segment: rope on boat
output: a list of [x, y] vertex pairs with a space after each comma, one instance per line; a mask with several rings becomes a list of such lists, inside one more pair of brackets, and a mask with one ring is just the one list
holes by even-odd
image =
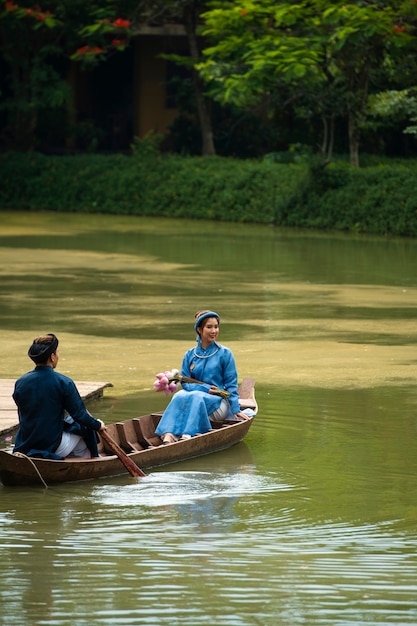
[[33, 460], [29, 457], [23, 453], [19, 452], [12, 453], [16, 456], [27, 459], [35, 469], [41, 481], [45, 487], [45, 488], [49, 488], [42, 476], [39, 470]]

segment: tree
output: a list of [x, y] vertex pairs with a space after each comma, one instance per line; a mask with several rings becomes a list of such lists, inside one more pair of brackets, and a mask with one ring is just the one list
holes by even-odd
[[351, 165], [359, 166], [359, 151], [361, 130], [365, 123], [370, 87], [376, 77], [380, 75], [381, 69], [398, 48], [406, 43], [405, 29], [397, 24], [402, 20], [403, 2], [378, 2], [358, 2], [346, 4], [340, 3], [322, 11], [324, 26], [327, 30], [324, 34], [326, 51], [332, 61], [332, 74], [336, 82], [341, 85], [345, 93], [348, 122], [348, 136]]
[[242, 107], [249, 106], [268, 95], [273, 103], [276, 93], [289, 91], [292, 97], [287, 102], [297, 100], [311, 101], [324, 121], [324, 139], [319, 143], [326, 146], [326, 162], [331, 150], [332, 125], [335, 116], [347, 115], [348, 121], [348, 136], [351, 164], [358, 167], [360, 135], [365, 116], [369, 89], [375, 73], [379, 72], [393, 48], [406, 42], [404, 29], [398, 28], [405, 2], [365, 1], [349, 1], [337, 0], [330, 5], [326, 0], [301, 0], [297, 2], [266, 0], [242, 0], [238, 3], [221, 0], [212, 4], [212, 9], [203, 15], [205, 22], [203, 33], [210, 43], [203, 51], [205, 59], [198, 67], [202, 77], [208, 84], [210, 93], [222, 102], [232, 102]]
[[[395, 64], [390, 68], [388, 84], [384, 84], [382, 90], [370, 96], [368, 103], [368, 107], [371, 118], [378, 119], [386, 122], [403, 126], [403, 133], [417, 137], [417, 86], [416, 82], [417, 64], [417, 58], [416, 53], [417, 41], [415, 36], [417, 27], [417, 0], [403, 4], [401, 19], [394, 26], [394, 30], [405, 39], [405, 45], [401, 52], [401, 57], [399, 63]], [[405, 125], [410, 121], [412, 125]]]
[[134, 34], [140, 32], [140, 27], [143, 22], [157, 23], [174, 21], [184, 26], [189, 48], [189, 57], [172, 56], [173, 60], [190, 68], [193, 81], [202, 140], [202, 154], [215, 154], [210, 111], [210, 100], [204, 96], [203, 84], [195, 66], [201, 59], [198, 32], [201, 11], [206, 8], [206, 2], [198, 0], [156, 0], [151, 2], [146, 0], [102, 0], [98, 2], [91, 0], [43, 0], [43, 8], [34, 5], [34, 0], [19, 0], [19, 3], [7, 0], [0, 15], [0, 55], [5, 63], [8, 73], [8, 86], [0, 106], [8, 115], [7, 129], [11, 145], [24, 149], [33, 147], [36, 141], [36, 131], [39, 112], [45, 109], [62, 107], [70, 97], [70, 89], [61, 69], [71, 60], [90, 66], [106, 59], [109, 54], [125, 49]]
[[177, 54], [163, 55], [168, 59], [191, 70], [199, 122], [203, 155], [215, 155], [215, 149], [211, 117], [211, 101], [205, 95], [203, 82], [196, 68], [197, 64], [202, 61], [201, 54], [199, 32], [201, 24], [201, 13], [207, 9], [207, 0], [142, 0], [140, 6], [146, 21], [150, 23], [178, 23], [184, 26], [188, 44], [189, 57]]
[[124, 49], [128, 42], [132, 20], [122, 17], [124, 11], [134, 14], [137, 2], [126, 0], [119, 2], [103, 2], [101, 8], [92, 0], [45, 0], [42, 9], [30, 0], [22, 0], [18, 3], [10, 0], [4, 3], [4, 8], [0, 15], [0, 54], [7, 71], [7, 79], [0, 104], [0, 109], [8, 115], [6, 125], [9, 144], [18, 149], [34, 148], [39, 114], [42, 110], [62, 107], [70, 96], [70, 90], [65, 78], [65, 66], [71, 59], [85, 63], [93, 63], [105, 58], [108, 53]]

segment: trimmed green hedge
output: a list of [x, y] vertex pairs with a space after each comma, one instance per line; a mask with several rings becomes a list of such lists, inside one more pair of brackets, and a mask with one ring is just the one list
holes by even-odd
[[219, 157], [183, 157], [176, 155], [143, 154], [139, 152], [130, 156], [119, 154], [103, 155], [49, 156], [36, 153], [9, 153], [0, 155], [1, 180], [0, 191], [0, 207], [4, 209], [85, 212], [208, 219], [223, 221], [267, 223], [287, 226], [409, 236], [417, 236], [417, 161], [371, 166], [356, 170], [343, 163], [332, 164], [325, 169], [309, 168], [304, 164], [249, 161]]
[[0, 193], [0, 207], [11, 209], [93, 212], [154, 216], [164, 216], [232, 221], [269, 223], [274, 222], [276, 211], [286, 204], [296, 188], [301, 175], [300, 168], [213, 157], [205, 158], [186, 158], [175, 155], [141, 157], [137, 156], [113, 155], [47, 156], [39, 154], [21, 154], [14, 153], [0, 156], [3, 184]]
[[340, 164], [334, 164], [316, 175], [312, 174], [309, 182], [300, 198], [290, 204], [287, 215], [280, 222], [291, 226], [338, 230], [384, 235], [417, 236], [417, 163], [411, 160], [407, 165], [400, 164], [373, 166], [357, 170]]

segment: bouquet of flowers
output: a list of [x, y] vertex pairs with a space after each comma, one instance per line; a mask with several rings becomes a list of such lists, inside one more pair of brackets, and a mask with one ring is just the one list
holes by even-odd
[[180, 370], [174, 369], [173, 370], [169, 370], [156, 374], [156, 378], [153, 384], [155, 390], [158, 392], [162, 391], [167, 396], [173, 393], [178, 389], [179, 383], [177, 379]]
[[181, 375], [177, 369], [169, 370], [156, 374], [156, 379], [153, 384], [156, 391], [162, 391], [167, 396], [175, 392], [178, 388], [179, 384], [183, 382], [187, 383], [203, 385], [210, 387], [212, 394], [218, 395], [224, 399], [226, 399], [231, 395], [228, 391], [220, 389], [216, 387], [213, 390], [213, 386], [208, 383], [203, 382], [190, 377]]

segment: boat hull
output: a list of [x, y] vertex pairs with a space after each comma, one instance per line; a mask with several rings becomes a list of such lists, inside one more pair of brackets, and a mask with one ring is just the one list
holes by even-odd
[[[127, 472], [117, 455], [107, 455], [92, 459], [74, 459], [54, 460], [28, 457], [11, 451], [0, 450], [0, 479], [4, 486], [44, 485], [85, 480], [90, 480], [122, 474]], [[128, 453], [128, 457], [143, 470], [161, 466], [209, 454], [226, 449], [243, 440], [255, 418], [251, 417], [244, 421], [226, 425], [186, 440], [167, 445], [150, 446], [146, 448]], [[153, 416], [144, 416], [135, 420], [129, 420], [122, 425], [134, 422], [138, 423]]]

